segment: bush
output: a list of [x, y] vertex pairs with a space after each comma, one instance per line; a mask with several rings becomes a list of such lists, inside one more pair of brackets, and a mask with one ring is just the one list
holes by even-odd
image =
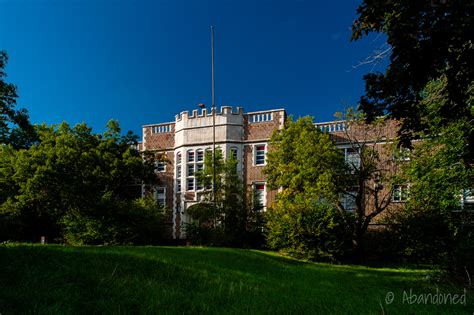
[[149, 198], [142, 198], [132, 201], [112, 201], [108, 199], [103, 202], [99, 207], [90, 211], [82, 211], [76, 210], [70, 211], [62, 218], [61, 223], [63, 230], [63, 237], [65, 242], [72, 245], [82, 245], [89, 244], [93, 245], [140, 244], [157, 244], [162, 238], [164, 209], [153, 200]]
[[295, 257], [313, 260], [333, 261], [342, 258], [350, 247], [350, 232], [345, 228], [344, 219], [338, 211], [328, 204], [300, 199], [297, 198], [292, 201], [286, 201], [278, 200], [274, 207], [267, 212], [266, 219], [265, 231], [267, 243], [270, 248], [286, 252]]

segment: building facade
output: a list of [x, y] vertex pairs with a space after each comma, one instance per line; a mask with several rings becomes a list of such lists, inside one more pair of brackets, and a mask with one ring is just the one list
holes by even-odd
[[256, 198], [255, 202], [261, 205], [263, 209], [275, 198], [275, 192], [268, 189], [262, 171], [266, 163], [265, 157], [268, 150], [268, 142], [274, 130], [282, 129], [286, 118], [286, 113], [284, 109], [277, 109], [244, 113], [243, 108], [237, 107], [224, 106], [217, 110], [214, 118], [211, 110], [194, 110], [190, 113], [186, 111], [176, 115], [173, 122], [145, 125], [142, 130], [143, 136], [140, 150], [154, 152], [157, 158], [156, 165], [156, 171], [160, 179], [161, 184], [155, 190], [155, 197], [173, 211], [169, 218], [172, 238], [177, 239], [182, 239], [186, 237], [184, 227], [191, 219], [187, 213], [187, 208], [201, 201], [204, 189], [194, 176], [196, 171], [201, 170], [204, 166], [204, 158], [206, 150], [212, 150], [215, 130], [215, 147], [221, 150], [225, 158], [231, 154], [235, 156], [238, 162], [237, 167], [247, 191], [253, 191]]
[[[196, 179], [195, 172], [203, 169], [206, 150], [212, 150], [214, 143], [216, 148], [221, 150], [225, 159], [232, 154], [237, 160], [237, 169], [248, 195], [254, 196], [253, 202], [264, 211], [275, 199], [276, 192], [268, 189], [265, 176], [262, 171], [265, 166], [269, 140], [274, 131], [283, 128], [287, 115], [285, 109], [275, 109], [245, 113], [241, 107], [222, 106], [214, 115], [205, 109], [182, 112], [175, 116], [175, 121], [142, 126], [143, 137], [139, 147], [143, 151], [154, 152], [156, 160], [156, 172], [161, 184], [154, 189], [155, 198], [170, 209], [168, 236], [174, 239], [186, 239], [184, 226], [192, 221], [186, 209], [201, 201], [205, 190]], [[348, 124], [343, 121], [314, 123], [319, 130], [329, 133], [339, 149], [343, 151], [347, 163], [358, 168], [360, 161], [360, 152], [369, 145], [376, 150], [379, 157], [379, 168], [385, 174], [398, 172], [399, 163], [410, 159], [408, 152], [400, 152], [394, 155], [394, 142], [399, 125], [394, 121], [389, 121], [377, 126], [369, 126], [365, 124]], [[377, 200], [386, 200], [389, 204], [388, 211], [384, 211], [384, 215], [392, 209], [400, 209], [408, 199], [409, 182], [391, 187], [375, 182], [368, 183], [369, 189], [381, 186]], [[347, 193], [341, 196], [341, 202], [344, 209], [350, 211], [354, 210], [356, 190], [351, 194], [350, 188]], [[461, 204], [471, 206], [474, 202], [471, 189], [467, 193], [463, 193]], [[368, 211], [374, 208], [373, 197], [367, 196]], [[376, 220], [371, 224], [378, 224]]]

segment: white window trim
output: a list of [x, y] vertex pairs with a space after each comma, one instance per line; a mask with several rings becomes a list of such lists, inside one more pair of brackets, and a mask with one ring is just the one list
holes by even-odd
[[[163, 173], [166, 172], [167, 168], [167, 164], [166, 161], [164, 161], [160, 159], [156, 160], [155, 161], [155, 171], [159, 173]], [[164, 168], [163, 170], [159, 170], [158, 167], [158, 165], [161, 163], [163, 163]]]
[[[154, 193], [155, 201], [156, 201], [161, 204], [161, 205], [166, 206], [166, 186], [156, 186], [155, 189]], [[163, 189], [163, 194], [164, 198], [163, 199], [163, 203], [160, 203], [159, 201], [160, 199], [158, 197], [158, 189], [161, 188]]]
[[[391, 202], [396, 203], [405, 203], [409, 200], [410, 184], [398, 184], [400, 185], [395, 185], [392, 187], [392, 191]], [[396, 188], [396, 187], [400, 187], [402, 186], [406, 186], [405, 190], [406, 188], [407, 197], [405, 200], [394, 200], [394, 192]], [[400, 199], [401, 199], [402, 194], [402, 190], [400, 190]]]
[[252, 183], [252, 187], [253, 195], [255, 196], [256, 189], [256, 185], [264, 185], [263, 196], [263, 207], [262, 212], [266, 212], [267, 208], [267, 185], [265, 181], [258, 181]]
[[[267, 149], [268, 147], [267, 143], [260, 143], [256, 144], [253, 144], [252, 150], [253, 148], [253, 155], [252, 153], [253, 158], [252, 165], [257, 167], [261, 166], [265, 166], [267, 163]], [[257, 147], [263, 145], [264, 147], [264, 163], [262, 164], [256, 164], [257, 151]]]

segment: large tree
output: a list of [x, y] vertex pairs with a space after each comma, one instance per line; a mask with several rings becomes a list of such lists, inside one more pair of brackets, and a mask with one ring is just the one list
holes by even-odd
[[[95, 134], [84, 123], [71, 127], [65, 123], [55, 126], [38, 126], [39, 143], [28, 149], [16, 150], [10, 145], [0, 146], [0, 223], [12, 226], [18, 223], [12, 234], [3, 237], [32, 240], [37, 240], [39, 236], [44, 235], [50, 238], [59, 238], [72, 243], [111, 243], [150, 242], [149, 235], [145, 237], [142, 232], [148, 233], [147, 225], [156, 221], [157, 214], [152, 211], [153, 205], [144, 201], [133, 201], [141, 197], [141, 184], [153, 184], [156, 178], [151, 160], [144, 160], [139, 152], [131, 147], [133, 136], [129, 134], [122, 136], [117, 122], [111, 120], [107, 126], [107, 131], [102, 134]], [[160, 231], [156, 229], [155, 236], [159, 235]]]
[[[369, 121], [380, 115], [387, 114], [391, 117], [401, 121], [400, 136], [405, 145], [419, 131], [427, 130], [427, 118], [430, 110], [424, 105], [422, 92], [426, 85], [432, 80], [444, 77], [446, 81], [446, 102], [437, 108], [439, 120], [437, 122], [441, 127], [466, 117], [471, 124], [474, 118], [473, 104], [468, 92], [474, 81], [474, 44], [472, 35], [474, 28], [474, 6], [470, 0], [448, 0], [444, 1], [422, 0], [415, 1], [405, 0], [363, 0], [357, 11], [358, 15], [352, 26], [352, 40], [358, 40], [372, 32], [386, 34], [389, 47], [386, 51], [390, 62], [385, 72], [369, 73], [364, 76], [366, 91], [360, 100], [360, 106], [367, 115]], [[463, 135], [468, 149], [464, 153], [468, 163], [472, 162], [474, 149], [474, 135], [471, 128], [467, 128]]]
[[344, 157], [328, 133], [323, 133], [315, 127], [311, 117], [304, 117], [294, 122], [290, 119], [286, 122], [283, 130], [275, 131], [270, 141], [270, 147], [264, 172], [267, 176], [268, 187], [278, 191], [275, 203], [268, 208], [266, 215], [267, 221], [265, 227], [268, 245], [273, 248], [287, 251], [299, 256], [311, 259], [333, 259], [343, 254], [347, 238], [350, 234], [349, 214], [344, 211], [339, 212], [336, 206], [339, 202], [339, 180], [345, 168]]
[[393, 143], [395, 137], [394, 130], [396, 126], [395, 122], [381, 117], [375, 119], [370, 124], [366, 123], [362, 113], [349, 109], [344, 115], [336, 114], [342, 119], [341, 123], [346, 124], [342, 133], [346, 154], [346, 167], [341, 169], [342, 173], [338, 181], [338, 188], [342, 197], [337, 207], [342, 211], [351, 211], [354, 215], [352, 230], [352, 239], [354, 251], [357, 255], [362, 248], [361, 244], [370, 224], [385, 211], [389, 208], [392, 202], [392, 193], [394, 186], [398, 181], [397, 176], [399, 164], [404, 162], [403, 150], [399, 151]]
[[17, 88], [14, 84], [5, 82], [6, 73], [5, 69], [8, 59], [8, 57], [5, 51], [0, 51], [0, 144], [11, 144], [17, 147], [28, 147], [36, 139], [33, 126], [29, 123], [29, 117], [26, 109], [16, 109], [17, 100], [18, 96], [17, 92]]

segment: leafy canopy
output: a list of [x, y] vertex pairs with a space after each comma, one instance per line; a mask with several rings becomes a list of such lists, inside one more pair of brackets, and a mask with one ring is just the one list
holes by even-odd
[[[390, 48], [390, 62], [385, 72], [369, 73], [364, 76], [366, 91], [360, 100], [360, 106], [367, 115], [369, 121], [380, 115], [387, 114], [402, 122], [400, 133], [405, 144], [418, 132], [426, 130], [428, 122], [425, 118], [430, 116], [430, 109], [423, 101], [423, 91], [429, 82], [443, 77], [446, 82], [445, 89], [445, 102], [437, 106], [438, 127], [446, 126], [453, 122], [466, 117], [472, 122], [474, 115], [472, 99], [469, 92], [474, 83], [474, 44], [472, 36], [474, 25], [472, 0], [450, 0], [444, 1], [422, 0], [413, 1], [407, 0], [364, 0], [357, 10], [358, 16], [352, 27], [352, 40], [358, 40], [372, 32], [385, 34]], [[469, 146], [465, 153], [470, 162], [473, 158], [474, 136], [470, 128], [465, 130], [463, 136]]]

